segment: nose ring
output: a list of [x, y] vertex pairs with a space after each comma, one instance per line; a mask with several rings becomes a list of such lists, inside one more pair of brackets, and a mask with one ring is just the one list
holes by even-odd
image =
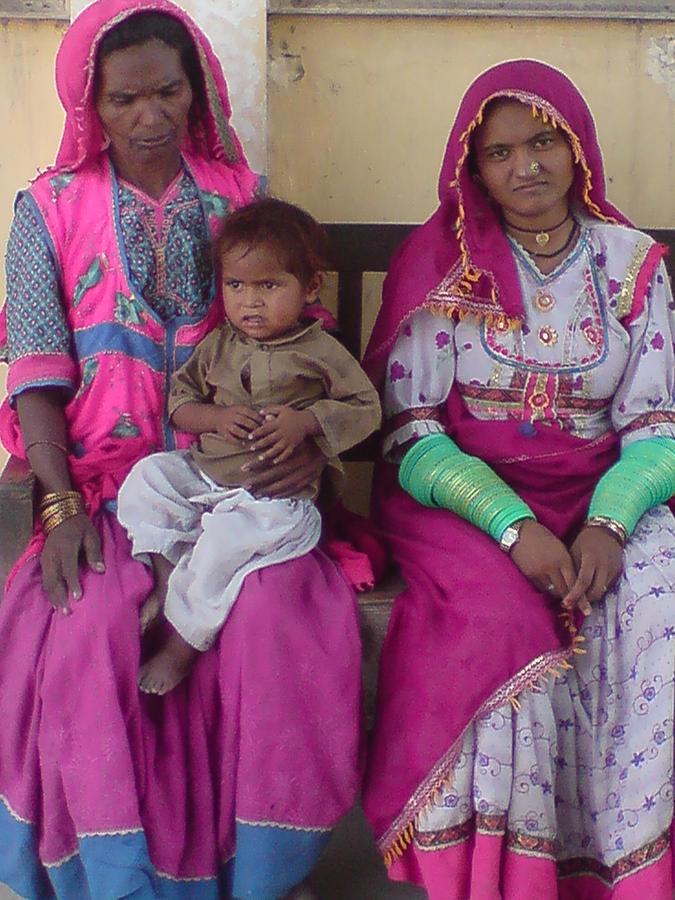
[[541, 167], [539, 162], [532, 160], [529, 166], [529, 170], [532, 175], [536, 175], [539, 174]]

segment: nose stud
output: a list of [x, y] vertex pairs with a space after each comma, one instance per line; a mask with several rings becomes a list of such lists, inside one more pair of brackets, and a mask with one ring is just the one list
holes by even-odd
[[541, 167], [539, 162], [532, 160], [529, 166], [529, 172], [533, 175], [537, 175], [540, 171]]

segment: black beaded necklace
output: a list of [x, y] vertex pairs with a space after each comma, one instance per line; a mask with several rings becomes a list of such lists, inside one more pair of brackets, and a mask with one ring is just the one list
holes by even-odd
[[538, 246], [543, 247], [549, 243], [551, 233], [561, 228], [570, 218], [569, 210], [563, 219], [557, 224], [549, 228], [530, 229], [516, 225], [510, 222], [504, 216], [504, 222], [510, 229], [524, 233], [536, 235], [535, 239]]
[[579, 225], [575, 222], [565, 243], [557, 250], [551, 253], [537, 252], [528, 249], [518, 242], [521, 247], [532, 257], [536, 258], [549, 259], [553, 258], [561, 254], [569, 248], [579, 233]]

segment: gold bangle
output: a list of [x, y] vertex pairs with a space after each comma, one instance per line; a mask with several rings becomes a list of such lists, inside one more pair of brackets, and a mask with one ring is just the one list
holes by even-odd
[[603, 527], [610, 531], [618, 540], [623, 548], [628, 540], [628, 533], [623, 524], [609, 517], [598, 515], [587, 519], [586, 526], [591, 527]]
[[83, 505], [80, 503], [67, 502], [51, 508], [47, 511], [41, 513], [41, 519], [43, 523], [47, 523], [52, 519], [57, 517], [64, 513], [74, 515], [83, 511]]
[[45, 445], [53, 447], [61, 451], [67, 455], [68, 451], [65, 446], [55, 441], [48, 439], [38, 439], [30, 442], [24, 445], [24, 452], [27, 454], [29, 450], [38, 445]]
[[74, 511], [65, 511], [56, 516], [52, 517], [48, 522], [43, 521], [43, 528], [46, 534], [48, 534], [61, 524], [74, 516], [79, 514], [83, 510], [76, 510]]
[[82, 500], [82, 496], [80, 492], [75, 490], [66, 490], [62, 491], [49, 492], [43, 495], [40, 505], [41, 510], [59, 501], [70, 499], [75, 499]]

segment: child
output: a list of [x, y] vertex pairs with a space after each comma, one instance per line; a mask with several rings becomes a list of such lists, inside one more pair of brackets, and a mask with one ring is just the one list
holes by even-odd
[[243, 486], [246, 474], [242, 467], [255, 456], [273, 464], [285, 461], [305, 438], [313, 438], [335, 468], [340, 469], [338, 454], [366, 438], [380, 423], [379, 397], [356, 361], [336, 340], [322, 331], [320, 323], [303, 320], [304, 308], [317, 298], [326, 266], [324, 231], [305, 211], [276, 199], [263, 199], [237, 211], [227, 219], [214, 249], [220, 264], [226, 322], [208, 335], [196, 348], [188, 362], [174, 375], [168, 409], [174, 427], [200, 435], [192, 450], [153, 454], [135, 465], [119, 493], [118, 517], [131, 536], [134, 556], [154, 564], [156, 587], [140, 613], [143, 631], [162, 609], [173, 629], [164, 647], [140, 668], [139, 687], [147, 693], [165, 694], [187, 676], [198, 653], [210, 647], [233, 605], [245, 576], [254, 570], [308, 553], [319, 541], [322, 520], [314, 503], [319, 480], [302, 496], [287, 500], [254, 498]]

